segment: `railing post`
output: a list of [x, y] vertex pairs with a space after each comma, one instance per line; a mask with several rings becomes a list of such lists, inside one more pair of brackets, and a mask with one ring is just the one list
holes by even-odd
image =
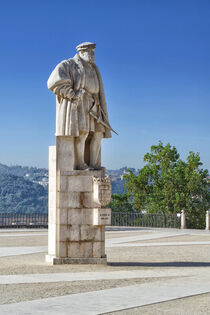
[[181, 229], [185, 229], [186, 227], [186, 222], [185, 211], [183, 210], [181, 210]]
[[210, 230], [210, 212], [208, 209], [206, 212], [206, 230]]

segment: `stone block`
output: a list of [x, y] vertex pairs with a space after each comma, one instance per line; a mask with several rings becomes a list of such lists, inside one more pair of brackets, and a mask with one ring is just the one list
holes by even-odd
[[93, 219], [93, 209], [89, 209], [86, 208], [82, 209], [81, 210], [82, 224], [85, 224], [92, 225]]
[[57, 182], [58, 182], [57, 189], [59, 192], [67, 192], [67, 184], [68, 180], [67, 176], [64, 176], [58, 175]]
[[75, 161], [74, 152], [74, 137], [66, 136], [60, 136], [56, 137], [56, 145], [57, 149], [56, 151], [57, 157], [56, 155], [57, 163], [57, 170], [62, 171], [70, 171], [74, 170]]
[[75, 170], [71, 171], [61, 170], [61, 174], [67, 176], [89, 176], [104, 177], [105, 175], [105, 168], [100, 169], [102, 170]]
[[103, 244], [102, 242], [94, 242], [93, 245], [93, 257], [96, 258], [101, 258], [103, 256], [103, 252], [102, 248]]
[[68, 244], [68, 256], [66, 257], [77, 258], [78, 258], [82, 257], [82, 253], [80, 253], [80, 243], [76, 242], [72, 242]]
[[95, 231], [94, 227], [93, 227], [89, 225], [81, 225], [81, 241], [84, 241], [93, 240], [95, 235]]
[[80, 208], [81, 206], [81, 197], [79, 192], [73, 192], [69, 193], [65, 192], [61, 192], [57, 194], [58, 201], [57, 202], [57, 206], [61, 208], [67, 208], [65, 207], [72, 208]]
[[91, 258], [92, 256], [92, 248], [93, 250], [92, 243], [90, 242], [70, 242], [68, 245], [68, 256], [66, 257], [77, 258]]
[[88, 192], [84, 192], [83, 194], [82, 192], [80, 197], [81, 203], [84, 208], [95, 208], [100, 207], [100, 203], [99, 205], [98, 203], [94, 201], [93, 197], [93, 193]]
[[93, 247], [92, 242], [83, 242], [81, 243], [80, 244], [80, 257], [88, 258], [92, 258]]
[[68, 224], [68, 209], [66, 208], [58, 208], [57, 211], [57, 224], [59, 224], [63, 225]]
[[56, 239], [60, 242], [65, 242], [70, 239], [70, 226], [66, 225], [68, 224], [64, 225], [59, 224], [57, 225], [58, 231], [58, 239]]
[[74, 225], [75, 224], [79, 225], [82, 224], [82, 213], [81, 209], [68, 209], [68, 224]]
[[62, 241], [66, 242], [73, 241], [80, 241], [80, 226], [78, 225], [72, 225], [74, 226], [68, 225], [59, 225], [59, 229], [60, 229], [59, 233], [60, 237], [59, 240]]
[[60, 241], [56, 243], [56, 257], [59, 257], [64, 258], [69, 256], [67, 256], [68, 254], [68, 244], [65, 242]]
[[70, 241], [75, 241], [79, 242], [80, 240], [80, 226], [78, 225], [72, 225], [70, 228], [70, 238], [69, 236]]
[[52, 265], [70, 264], [107, 264], [107, 259], [106, 257], [102, 258], [82, 258], [84, 257], [78, 258], [60, 258], [48, 255], [46, 255], [46, 262]]
[[101, 234], [101, 241], [105, 241], [105, 226], [100, 226]]
[[93, 188], [92, 176], [85, 176], [79, 175], [81, 176], [68, 176], [68, 191], [73, 192], [92, 192]]
[[92, 227], [94, 230], [94, 236], [93, 240], [96, 241], [102, 241], [102, 231], [101, 227]]

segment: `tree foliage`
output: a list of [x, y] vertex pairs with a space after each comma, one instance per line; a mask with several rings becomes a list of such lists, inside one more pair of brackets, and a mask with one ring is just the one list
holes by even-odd
[[151, 146], [151, 152], [146, 154], [144, 157], [145, 166], [139, 170], [138, 175], [135, 175], [131, 170], [128, 174], [124, 176], [125, 182], [125, 187], [128, 193], [128, 195], [132, 200], [133, 206], [136, 210], [141, 211], [144, 209], [151, 213], [160, 213], [164, 214], [171, 213], [180, 213], [182, 209], [185, 210], [188, 223], [188, 227], [197, 228], [203, 228], [205, 225], [205, 211], [209, 209], [210, 203], [208, 175], [208, 171], [201, 168], [202, 164], [198, 153], [190, 152], [185, 163], [181, 160], [176, 148], [168, 144], [165, 147], [161, 141], [159, 144]]
[[128, 199], [128, 195], [125, 193], [123, 194], [112, 194], [112, 196], [110, 204], [110, 208], [115, 212], [131, 212], [133, 210], [132, 205], [129, 201]]

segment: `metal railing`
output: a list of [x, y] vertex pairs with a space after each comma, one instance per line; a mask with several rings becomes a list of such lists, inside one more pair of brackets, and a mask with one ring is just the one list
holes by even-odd
[[48, 214], [40, 214], [36, 213], [32, 214], [16, 214], [4, 213], [0, 213], [0, 228], [47, 228], [48, 226]]
[[[153, 214], [131, 213], [117, 212], [112, 212], [112, 226], [150, 227], [171, 228], [180, 228], [180, 218], [175, 215], [171, 215]], [[20, 214], [0, 213], [0, 228], [48, 228], [48, 214], [36, 214], [38, 213], [30, 214]]]
[[112, 226], [123, 226], [144, 227], [149, 227], [170, 228], [180, 228], [180, 218], [175, 214], [170, 215], [154, 214], [131, 213], [118, 212], [112, 212]]

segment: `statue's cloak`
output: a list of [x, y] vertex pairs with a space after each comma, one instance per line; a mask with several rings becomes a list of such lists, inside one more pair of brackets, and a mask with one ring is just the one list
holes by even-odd
[[[85, 103], [85, 94], [80, 100], [78, 104], [75, 104], [72, 99], [77, 91], [84, 88], [85, 80], [85, 72], [84, 68], [83, 63], [79, 55], [75, 55], [72, 59], [65, 60], [58, 64], [51, 74], [49, 78], [47, 83], [48, 87], [52, 92], [56, 94], [56, 136], [79, 136], [79, 131], [90, 131], [89, 124], [89, 116], [88, 109]], [[109, 124], [107, 109], [103, 85], [101, 77], [99, 70], [95, 64], [93, 65], [97, 75], [99, 83], [99, 97], [100, 105], [102, 109], [102, 118], [105, 122]], [[105, 127], [104, 138], [110, 138], [111, 134], [110, 129], [106, 128]]]

